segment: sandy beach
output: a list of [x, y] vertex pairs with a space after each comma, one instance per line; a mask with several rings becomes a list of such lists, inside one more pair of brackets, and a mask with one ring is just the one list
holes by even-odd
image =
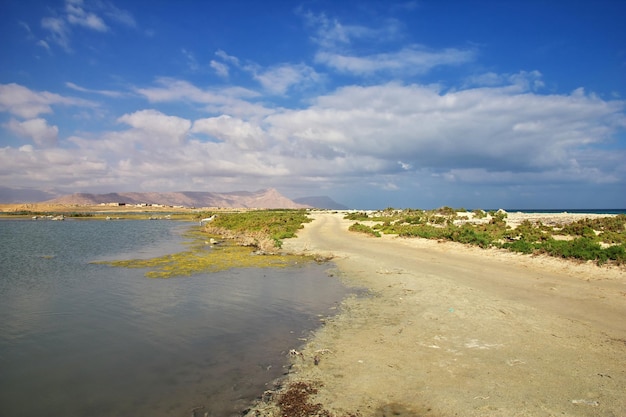
[[[626, 413], [626, 276], [624, 269], [529, 256], [420, 239], [404, 239], [391, 236], [375, 238], [347, 231], [351, 221], [343, 219], [343, 213], [312, 213], [314, 220], [298, 233], [298, 238], [284, 241], [285, 251], [333, 256], [337, 268], [336, 275], [349, 285], [368, 289], [368, 295], [345, 299], [340, 313], [328, 320], [292, 359], [293, 365], [281, 392], [300, 381], [317, 389], [308, 402], [319, 405], [318, 414], [300, 415], [349, 416], [605, 416], [625, 417]], [[278, 402], [282, 396], [279, 391], [271, 393], [247, 415], [280, 416]], [[509, 221], [514, 221], [515, 214], [509, 214]]]

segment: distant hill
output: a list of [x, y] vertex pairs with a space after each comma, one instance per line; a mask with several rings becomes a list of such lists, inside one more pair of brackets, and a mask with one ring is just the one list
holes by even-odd
[[263, 208], [267, 209], [290, 208], [308, 208], [308, 205], [297, 203], [281, 194], [276, 190], [272, 188], [253, 192], [243, 191], [223, 193], [205, 192], [149, 192], [145, 193], [135, 192], [129, 192], [100, 194], [78, 193], [61, 197], [46, 201], [47, 204], [71, 205], [96, 205], [109, 203], [162, 205], [169, 206], [203, 207], [240, 208]]
[[349, 207], [336, 202], [327, 196], [313, 196], [309, 197], [303, 197], [292, 200], [297, 203], [312, 207], [321, 209], [342, 210], [348, 210]]

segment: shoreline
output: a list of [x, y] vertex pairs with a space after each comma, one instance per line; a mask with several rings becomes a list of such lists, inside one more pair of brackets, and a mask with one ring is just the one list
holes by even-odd
[[[370, 295], [344, 299], [338, 314], [327, 319], [302, 348], [291, 355], [291, 372], [273, 383], [282, 386], [265, 392], [261, 401], [247, 411], [246, 416], [282, 417], [280, 405], [288, 394], [292, 405], [301, 410], [314, 410], [319, 404], [318, 414], [288, 414], [293, 416], [376, 417], [387, 415], [414, 416], [586, 416], [605, 415], [621, 417], [620, 411], [626, 408], [626, 371], [619, 367], [626, 359], [626, 269], [542, 256], [525, 255], [500, 249], [483, 249], [458, 243], [385, 235], [375, 238], [347, 231], [353, 221], [343, 219], [344, 212], [310, 212], [315, 221], [304, 225], [297, 237], [284, 240], [282, 252], [332, 258], [339, 271], [336, 275], [349, 287], [365, 288]], [[611, 215], [583, 213], [536, 213], [508, 212], [506, 222], [513, 227], [525, 220], [556, 224]], [[469, 217], [468, 222], [486, 221]]]
[[[80, 212], [146, 212], [157, 211], [170, 212], [193, 213], [201, 211], [235, 211], [267, 210], [262, 208], [197, 207], [158, 205], [136, 205], [130, 204], [125, 206], [102, 204], [87, 205], [75, 204], [49, 204], [45, 202], [33, 202], [31, 203], [0, 203], [0, 214], [7, 215], [13, 212], [21, 211]], [[486, 212], [502, 210], [509, 214], [549, 216], [551, 215], [574, 216], [596, 215], [605, 216], [622, 214], [626, 214], [626, 208], [614, 209], [601, 208], [595, 209], [519, 209], [514, 208], [510, 209], [482, 209]], [[361, 209], [333, 210], [329, 209], [308, 208], [314, 211], [320, 210], [346, 213], [351, 212], [374, 212], [383, 210]], [[467, 214], [473, 211], [468, 209]]]
[[308, 384], [318, 392], [300, 400], [313, 404], [319, 404], [332, 416], [487, 416], [616, 415], [626, 408], [626, 373], [619, 364], [626, 363], [626, 306], [626, 273], [623, 269], [537, 256], [522, 255], [495, 249], [481, 249], [455, 243], [393, 237], [371, 238], [346, 231], [351, 221], [344, 220], [342, 214], [314, 213], [315, 221], [304, 226], [297, 238], [284, 241], [284, 251], [332, 256], [346, 285], [368, 288], [369, 297], [351, 297], [343, 301], [339, 314], [328, 320], [293, 358], [291, 371], [285, 378], [285, 387], [251, 409], [247, 415], [272, 417], [280, 415], [278, 403], [285, 390], [297, 383]]

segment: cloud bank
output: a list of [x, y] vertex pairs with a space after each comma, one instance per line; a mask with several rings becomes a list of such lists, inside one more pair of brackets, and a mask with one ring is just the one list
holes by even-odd
[[[359, 201], [359, 192], [405, 195], [420, 192], [427, 204], [449, 204], [450, 193], [461, 193], [467, 201], [477, 201], [487, 193], [521, 202], [521, 189], [536, 201], [555, 187], [606, 187], [618, 189], [626, 184], [626, 153], [622, 142], [626, 126], [625, 101], [602, 98], [581, 88], [567, 93], [546, 92], [542, 73], [534, 69], [511, 74], [493, 72], [471, 73], [454, 85], [420, 81], [420, 77], [443, 68], [461, 68], [479, 60], [478, 49], [454, 46], [437, 49], [413, 43], [399, 44], [401, 25], [395, 20], [378, 27], [342, 24], [338, 19], [298, 10], [314, 49], [308, 62], [276, 62], [266, 66], [218, 49], [202, 64], [190, 50], [182, 49], [197, 71], [203, 66], [222, 82], [207, 84], [176, 76], [155, 76], [143, 83], [132, 83], [119, 90], [85, 87], [70, 79], [63, 87], [90, 99], [30, 88], [18, 83], [0, 84], [0, 112], [8, 115], [1, 127], [16, 140], [0, 148], [0, 178], [4, 184], [78, 191], [148, 191], [195, 190], [228, 191], [272, 186], [299, 195], [327, 193]], [[47, 40], [69, 50], [74, 27], [104, 33], [114, 24], [137, 26], [133, 16], [110, 5], [67, 0], [64, 10], [40, 22], [48, 32]], [[55, 119], [69, 109], [96, 119], [102, 128], [91, 130], [73, 129]], [[116, 103], [133, 102], [122, 113], [116, 113]], [[376, 46], [365, 52], [358, 45], [372, 41]], [[447, 187], [451, 192], [436, 195], [435, 190]], [[418, 202], [419, 198], [402, 198], [396, 201]]]

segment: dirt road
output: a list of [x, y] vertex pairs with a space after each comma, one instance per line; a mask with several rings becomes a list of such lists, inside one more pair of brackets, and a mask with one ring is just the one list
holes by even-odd
[[626, 278], [623, 271], [471, 248], [450, 243], [388, 237], [374, 238], [346, 231], [351, 222], [343, 219], [341, 214], [317, 213], [296, 239], [285, 240], [286, 251], [333, 254], [341, 276], [348, 284], [368, 288], [371, 295], [347, 299], [339, 315], [329, 320], [296, 358], [290, 379], [320, 383], [319, 392], [312, 401], [322, 403], [333, 415], [392, 416], [626, 416]]

